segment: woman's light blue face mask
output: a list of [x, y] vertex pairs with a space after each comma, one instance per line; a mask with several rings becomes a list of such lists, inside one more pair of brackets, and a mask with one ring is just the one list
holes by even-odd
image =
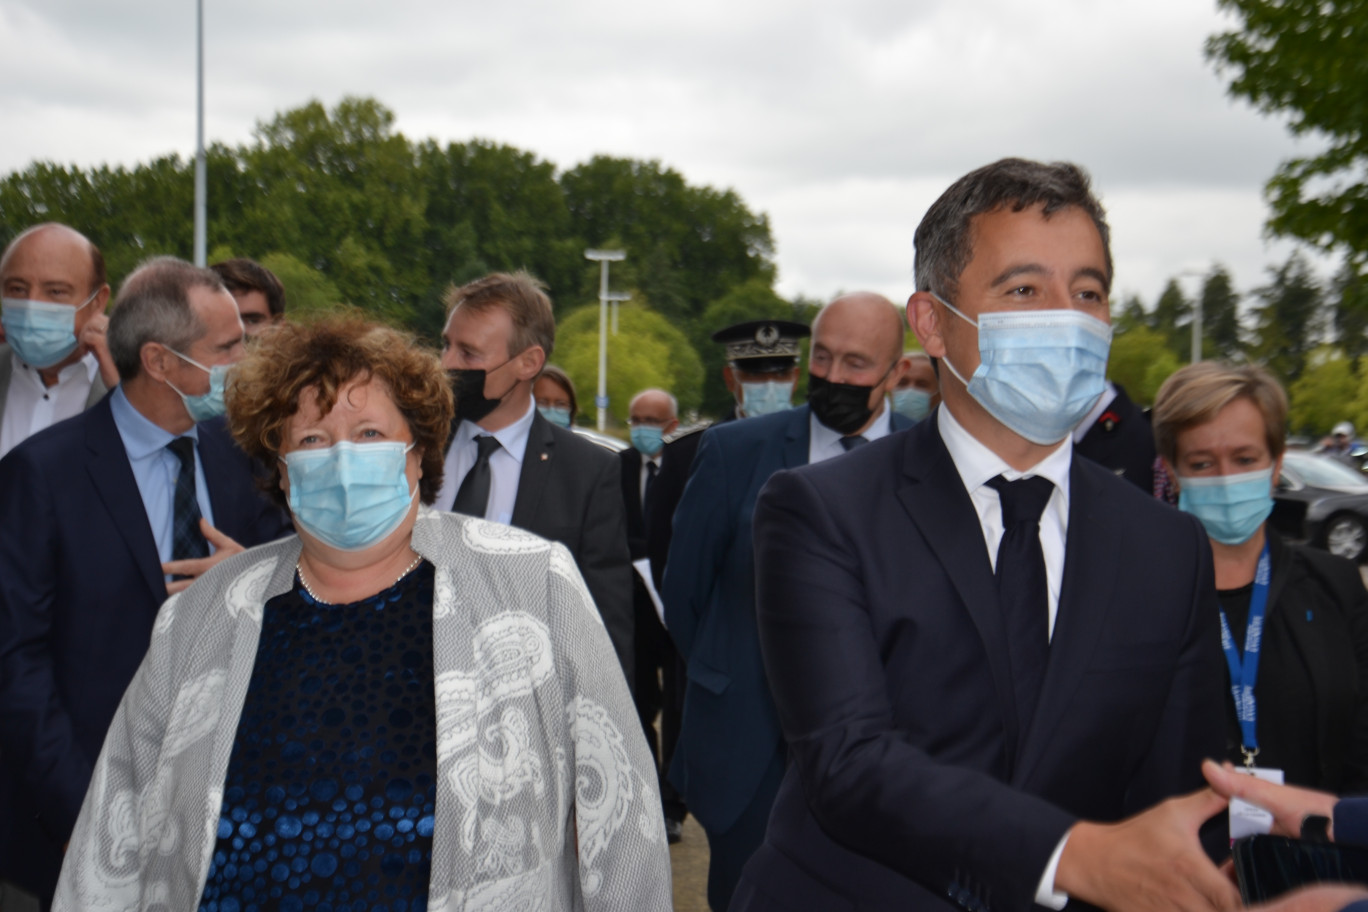
[[414, 445], [388, 441], [365, 443], [343, 441], [326, 448], [295, 450], [280, 457], [287, 471], [289, 485], [288, 502], [295, 523], [311, 536], [336, 549], [347, 551], [359, 551], [383, 541], [402, 524], [419, 492], [417, 484], [410, 489], [407, 474], [407, 454]]
[[1272, 485], [1274, 466], [1255, 471], [1217, 476], [1179, 476], [1179, 508], [1197, 517], [1211, 539], [1226, 545], [1237, 545], [1249, 540], [1260, 528], [1273, 510]]

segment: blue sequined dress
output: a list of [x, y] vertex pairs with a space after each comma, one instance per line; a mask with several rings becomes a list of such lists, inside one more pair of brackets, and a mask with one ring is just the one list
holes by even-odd
[[434, 566], [425, 561], [385, 591], [359, 602], [336, 606], [316, 601], [300, 586], [265, 603], [258, 651], [226, 775], [217, 838], [200, 906], [202, 912], [424, 910], [428, 895], [436, 785], [436, 743], [432, 627]]

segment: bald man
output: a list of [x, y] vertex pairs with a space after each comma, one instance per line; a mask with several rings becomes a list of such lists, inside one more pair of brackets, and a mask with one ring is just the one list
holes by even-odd
[[97, 247], [76, 230], [58, 223], [45, 223], [31, 227], [15, 237], [0, 256], [0, 323], [4, 328], [4, 344], [0, 344], [0, 457], [39, 430], [78, 414], [98, 402], [118, 379], [104, 339], [108, 320], [103, 311], [110, 295], [103, 258]]
[[802, 407], [712, 427], [704, 433], [689, 481], [677, 509], [663, 585], [667, 627], [689, 670], [683, 721], [669, 776], [707, 833], [710, 845], [708, 899], [712, 910], [725, 910], [745, 862], [761, 843], [768, 815], [784, 771], [785, 747], [761, 660], [755, 617], [751, 521], [759, 490], [775, 471], [826, 460], [913, 423], [887, 408], [887, 395], [907, 368], [901, 359], [903, 335], [899, 309], [883, 296], [861, 292], [840, 297], [821, 310], [813, 324], [807, 404]]

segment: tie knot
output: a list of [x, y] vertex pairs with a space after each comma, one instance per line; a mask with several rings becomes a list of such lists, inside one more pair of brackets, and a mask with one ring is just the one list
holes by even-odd
[[845, 450], [849, 451], [854, 449], [869, 442], [866, 438], [860, 435], [841, 436], [840, 442]]
[[170, 441], [166, 446], [178, 459], [182, 468], [193, 465], [195, 440], [187, 436], [179, 436]]
[[999, 475], [986, 482], [998, 492], [1002, 508], [1004, 529], [1018, 523], [1038, 524], [1041, 515], [1054, 489], [1054, 483], [1040, 475], [1009, 481]]
[[648, 475], [653, 477], [657, 474], [659, 467], [654, 461], [648, 459], [646, 462], [646, 467]]
[[488, 460], [492, 453], [500, 447], [500, 443], [495, 437], [487, 435], [480, 435], [475, 437], [475, 442], [478, 449], [478, 458], [481, 460]]

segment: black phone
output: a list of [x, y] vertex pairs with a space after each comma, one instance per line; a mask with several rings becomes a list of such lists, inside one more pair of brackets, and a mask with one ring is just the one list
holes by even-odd
[[1348, 883], [1368, 885], [1368, 849], [1325, 842], [1315, 842], [1278, 836], [1256, 835], [1236, 841], [1232, 849], [1236, 877], [1243, 900], [1247, 905], [1265, 902], [1297, 888], [1322, 883]]

